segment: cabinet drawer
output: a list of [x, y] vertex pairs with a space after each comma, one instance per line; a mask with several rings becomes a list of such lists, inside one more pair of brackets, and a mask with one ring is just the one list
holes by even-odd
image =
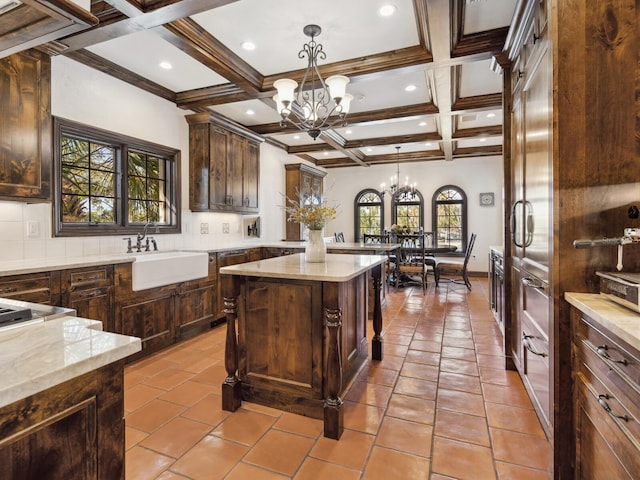
[[66, 270], [62, 271], [61, 276], [61, 289], [63, 293], [109, 286], [113, 285], [113, 267], [110, 265], [95, 267], [89, 267], [80, 269]]
[[[608, 368], [605, 362], [594, 352], [589, 348], [583, 348], [578, 354], [578, 360], [577, 375], [602, 409], [602, 415], [609, 415], [611, 419], [624, 433], [636, 442], [640, 442], [640, 424], [637, 420], [640, 416], [639, 394], [614, 371]], [[577, 350], [581, 350], [579, 345]]]
[[575, 413], [576, 433], [576, 478], [587, 479], [637, 479], [640, 471], [640, 457], [637, 446], [630, 439], [620, 427], [616, 419], [605, 411], [583, 375], [579, 372], [576, 376], [575, 389], [576, 409]]
[[581, 348], [588, 348], [597, 354], [607, 365], [612, 370], [625, 377], [636, 386], [640, 385], [640, 360], [627, 349], [622, 346], [619, 341], [615, 341], [596, 326], [587, 321], [584, 317], [581, 317], [577, 327], [577, 341]]
[[522, 353], [522, 369], [523, 379], [527, 385], [533, 401], [537, 406], [544, 419], [544, 423], [549, 424], [550, 404], [550, 396], [549, 383], [550, 379], [549, 362], [549, 345], [548, 341], [533, 324], [528, 316], [524, 314], [523, 318], [521, 335]]
[[525, 274], [522, 280], [522, 291], [523, 299], [522, 299], [524, 314], [534, 327], [535, 326], [547, 341], [549, 337], [549, 298], [546, 292], [543, 288], [536, 287], [543, 283], [531, 275]]
[[0, 277], [0, 297], [29, 302], [47, 304], [51, 303], [52, 285], [51, 277], [49, 272], [38, 274], [30, 274], [6, 277]]

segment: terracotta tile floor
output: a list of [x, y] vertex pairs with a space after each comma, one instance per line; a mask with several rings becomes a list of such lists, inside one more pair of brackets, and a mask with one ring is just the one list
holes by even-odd
[[197, 479], [260, 480], [264, 479], [401, 480], [426, 479], [546, 479], [550, 458], [549, 446], [517, 373], [504, 370], [501, 336], [488, 305], [486, 279], [472, 278], [473, 292], [460, 285], [444, 284], [423, 294], [420, 288], [407, 288], [390, 292], [384, 314], [384, 361], [366, 363], [344, 396], [345, 432], [339, 441], [323, 438], [321, 421], [246, 402], [236, 413], [221, 411], [220, 386], [226, 374], [223, 366], [225, 325], [128, 366], [125, 371], [126, 456], [126, 479]]

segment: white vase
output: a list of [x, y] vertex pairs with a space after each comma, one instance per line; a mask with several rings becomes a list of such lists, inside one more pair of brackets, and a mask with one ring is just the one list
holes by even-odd
[[309, 236], [305, 250], [305, 262], [316, 263], [326, 262], [326, 245], [324, 241], [322, 230], [309, 230]]

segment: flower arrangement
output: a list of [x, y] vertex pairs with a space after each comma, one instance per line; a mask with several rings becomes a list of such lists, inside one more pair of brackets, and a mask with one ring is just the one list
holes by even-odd
[[393, 233], [398, 234], [407, 234], [411, 233], [409, 227], [407, 226], [400, 225], [396, 224], [392, 224], [390, 228]]
[[322, 230], [327, 222], [336, 218], [337, 212], [337, 208], [333, 206], [329, 206], [324, 200], [317, 204], [306, 204], [299, 200], [293, 200], [287, 197], [286, 200], [288, 206], [283, 207], [288, 215], [287, 221], [301, 223], [311, 230]]

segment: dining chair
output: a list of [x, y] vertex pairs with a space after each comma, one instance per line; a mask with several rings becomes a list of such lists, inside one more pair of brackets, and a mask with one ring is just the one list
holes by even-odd
[[390, 243], [390, 235], [385, 233], [381, 234], [363, 234], [363, 243], [368, 244], [379, 244]]
[[[435, 277], [436, 285], [437, 287], [440, 280], [445, 279], [450, 282], [467, 285], [465, 286], [471, 291], [471, 284], [468, 275], [468, 265], [471, 255], [477, 236], [477, 234], [472, 233], [463, 258], [435, 258]], [[462, 278], [446, 278], [442, 277], [443, 274], [448, 276], [451, 275], [458, 275]]]
[[421, 284], [423, 293], [425, 292], [427, 285], [427, 276], [428, 268], [425, 262], [426, 254], [425, 250], [426, 246], [425, 238], [425, 234], [398, 234], [396, 237], [400, 246], [398, 255], [396, 261], [396, 266], [395, 279], [397, 287], [405, 282], [416, 281], [415, 278], [419, 278], [419, 283]]
[[334, 234], [335, 242], [338, 243], [343, 243], [345, 242], [345, 238], [343, 232], [335, 232]]

